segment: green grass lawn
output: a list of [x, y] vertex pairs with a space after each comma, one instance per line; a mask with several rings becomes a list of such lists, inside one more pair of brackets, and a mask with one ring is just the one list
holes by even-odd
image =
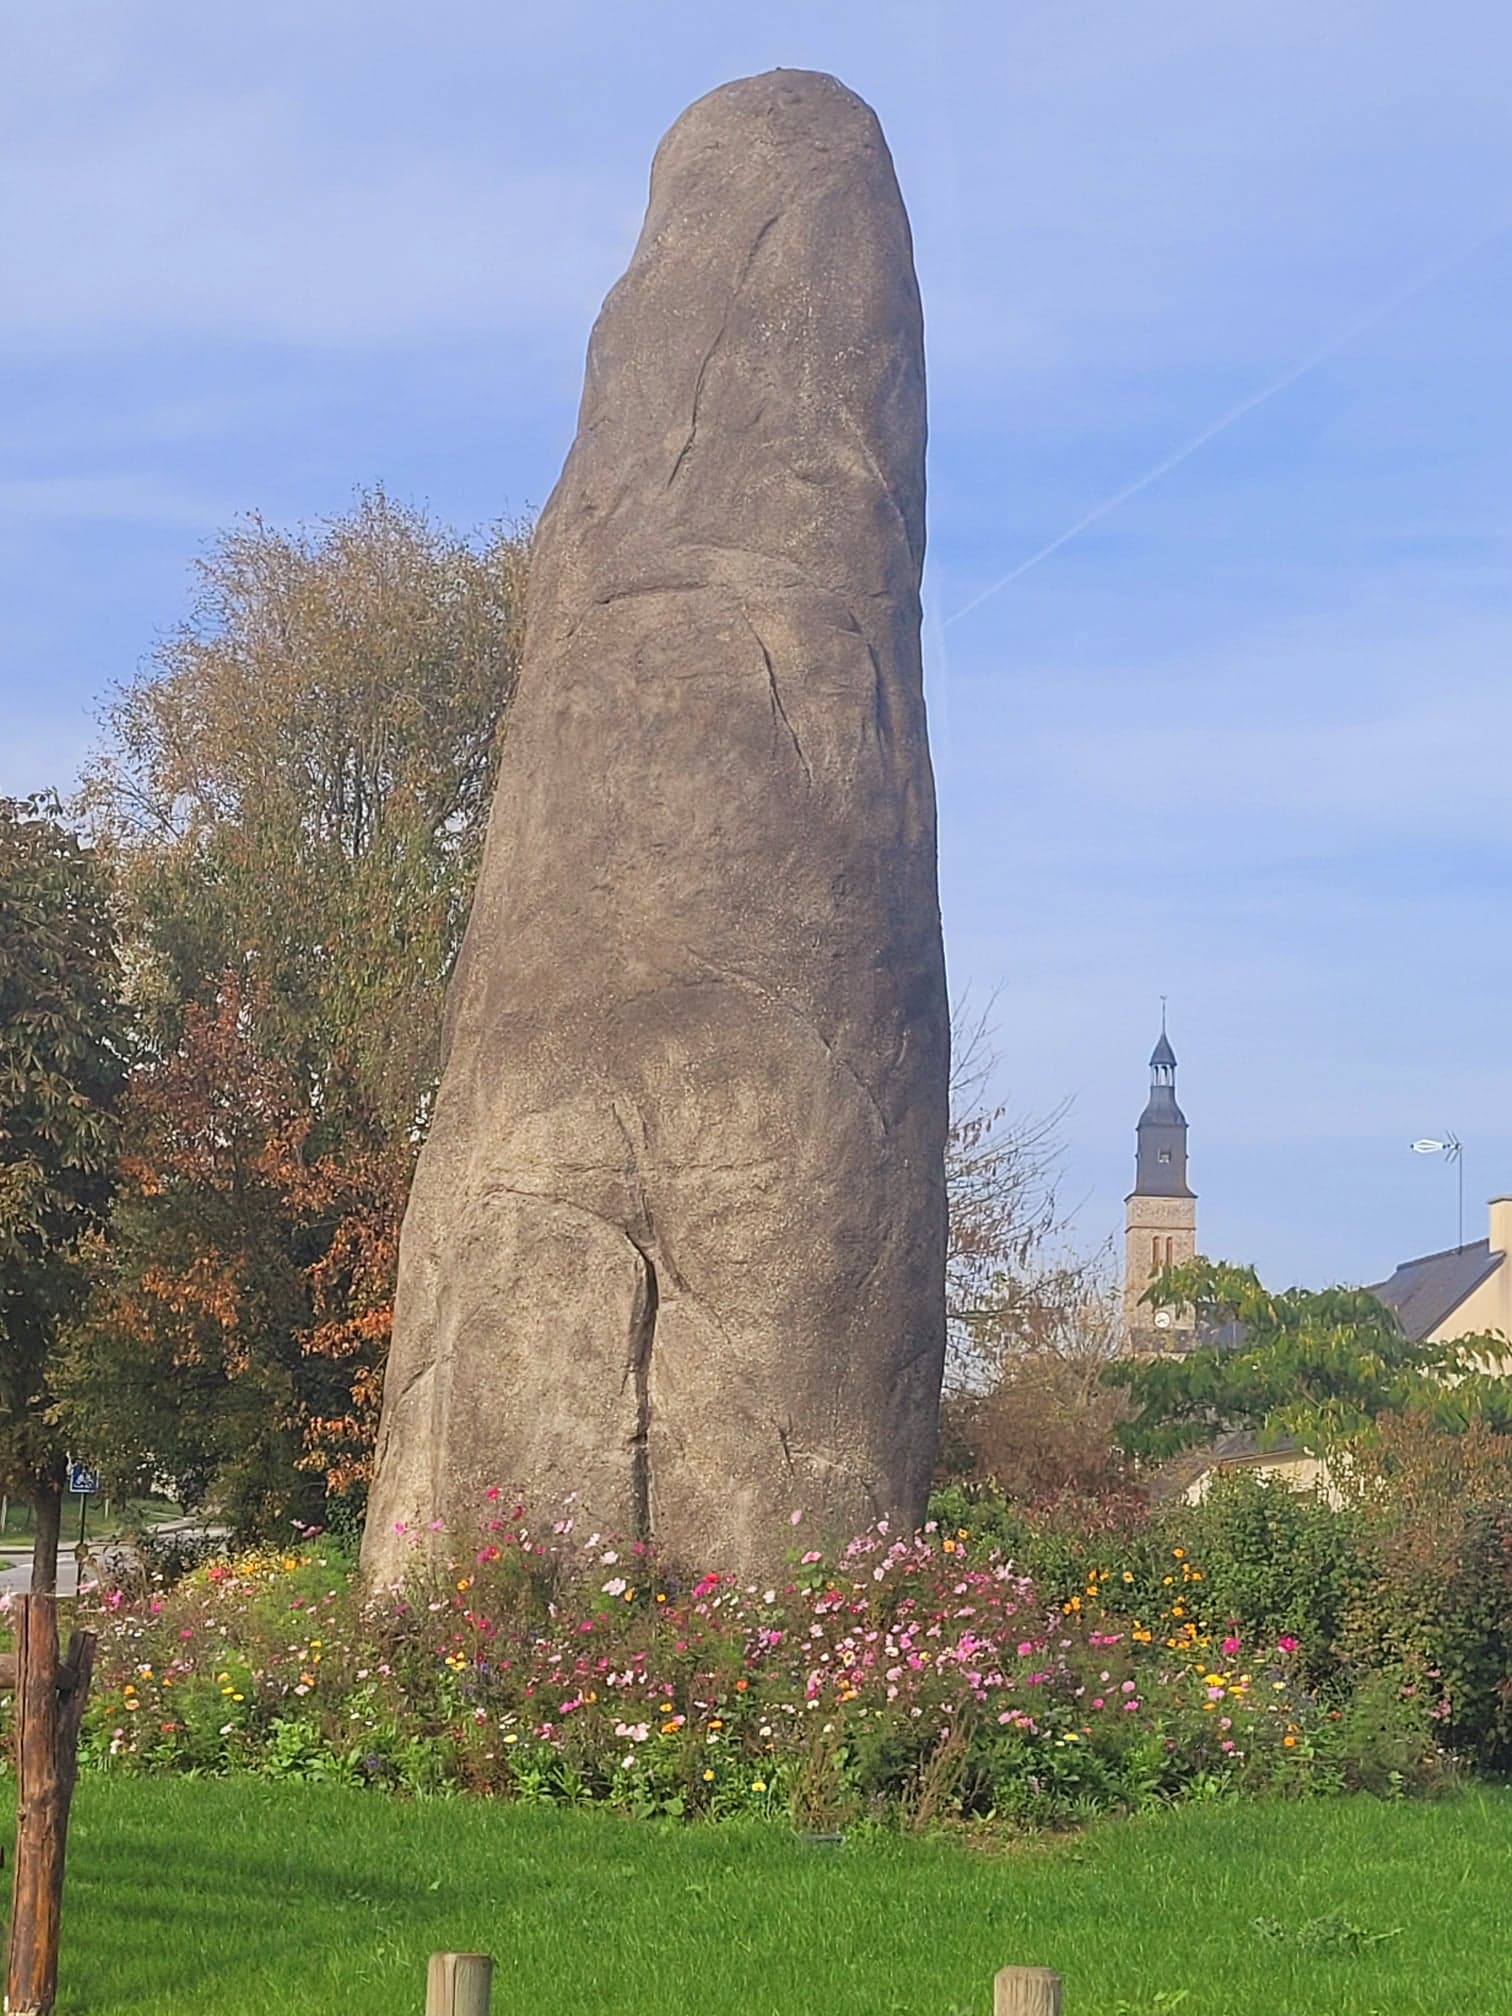
[[[433, 1949], [490, 1950], [498, 1961], [493, 2016], [988, 2016], [992, 1974], [1001, 1964], [1049, 1964], [1064, 1974], [1067, 2016], [1180, 2011], [1182, 2016], [1493, 2016], [1512, 2011], [1512, 1921], [1505, 1906], [1512, 1795], [1481, 1791], [1439, 1803], [1389, 1806], [1362, 1801], [1195, 1807], [998, 1853], [893, 1837], [825, 1847], [759, 1827], [674, 1827], [460, 1800], [419, 1801], [249, 1780], [86, 1779], [80, 1784], [70, 1853], [60, 2016], [259, 2016], [298, 2010], [329, 2016], [420, 2016], [426, 1955]], [[1353, 1951], [1349, 1928], [1390, 1937]], [[1262, 1936], [1255, 1919], [1275, 1921], [1285, 1936]]]

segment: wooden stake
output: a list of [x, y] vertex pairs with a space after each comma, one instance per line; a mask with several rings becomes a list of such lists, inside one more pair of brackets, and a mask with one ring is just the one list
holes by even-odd
[[1049, 1969], [1009, 1967], [1001, 1970], [994, 1979], [994, 2016], [1061, 2016], [1061, 1984], [1059, 1975]]
[[74, 1633], [66, 1661], [59, 1662], [55, 1597], [31, 1595], [18, 1598], [12, 1612], [15, 1624], [15, 1741], [18, 1787], [15, 1860], [5, 2006], [10, 2016], [48, 2016], [55, 2002], [67, 1827], [77, 1767], [77, 1739], [96, 1646], [93, 1633]]
[[427, 1984], [426, 2016], [489, 2016], [493, 1959], [486, 1954], [435, 1953], [430, 1956]]

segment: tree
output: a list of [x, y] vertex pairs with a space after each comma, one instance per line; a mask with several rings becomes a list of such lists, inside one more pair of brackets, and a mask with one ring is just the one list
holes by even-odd
[[200, 563], [191, 616], [164, 639], [142, 676], [118, 693], [106, 716], [108, 743], [87, 776], [83, 804], [119, 852], [134, 928], [135, 990], [171, 1041], [190, 1002], [210, 1003], [229, 973], [246, 981], [256, 1002], [258, 1046], [297, 1074], [313, 1117], [332, 1138], [411, 1139], [423, 1123], [438, 1069], [442, 998], [466, 918], [492, 792], [501, 727], [518, 671], [529, 538], [521, 527], [501, 527], [473, 545], [377, 490], [363, 493], [346, 516], [287, 534], [253, 516], [223, 536]]
[[1197, 1336], [1212, 1339], [1179, 1356], [1120, 1361], [1104, 1375], [1128, 1394], [1133, 1412], [1119, 1434], [1134, 1454], [1157, 1459], [1209, 1441], [1224, 1430], [1249, 1430], [1265, 1437], [1296, 1436], [1319, 1446], [1357, 1435], [1380, 1417], [1415, 1414], [1449, 1430], [1478, 1421], [1496, 1429], [1512, 1426], [1512, 1382], [1484, 1368], [1506, 1356], [1507, 1340], [1480, 1336], [1436, 1344], [1406, 1336], [1393, 1312], [1365, 1290], [1339, 1287], [1271, 1293], [1252, 1269], [1199, 1259], [1161, 1271], [1143, 1299], [1154, 1307], [1195, 1309]]
[[1059, 1132], [1065, 1105], [1037, 1118], [1015, 1118], [989, 1094], [997, 1065], [988, 1011], [973, 1018], [963, 1006], [954, 1017], [950, 1128], [946, 1154], [948, 1216], [947, 1309], [951, 1343], [942, 1425], [940, 1476], [991, 1483], [1016, 1500], [1040, 1500], [1066, 1491], [1099, 1492], [1118, 1480], [1123, 1463], [1111, 1432], [1124, 1403], [1101, 1383], [1100, 1372], [1117, 1350], [1119, 1303], [1106, 1249], [1088, 1257], [1071, 1249], [1058, 1193]]
[[56, 798], [0, 799], [0, 1487], [29, 1499], [36, 1513], [32, 1589], [49, 1593], [55, 1586], [66, 1450], [53, 1381], [65, 1334], [87, 1291], [90, 1262], [104, 1233], [113, 1189], [118, 1105], [126, 1074], [126, 1038], [108, 874], [100, 858], [63, 823]]
[[127, 1113], [127, 1157], [115, 1253], [69, 1366], [70, 1396], [82, 1420], [114, 1404], [139, 1468], [159, 1465], [190, 1488], [215, 1494], [247, 1525], [267, 1525], [321, 1493], [361, 1487], [376, 1423], [400, 1213], [438, 1075], [444, 992], [464, 926], [522, 641], [527, 531], [507, 526], [469, 543], [375, 490], [334, 521], [288, 534], [251, 518], [221, 538], [201, 564], [195, 606], [107, 713], [108, 743], [87, 779], [84, 804], [118, 859], [127, 907], [132, 988], [146, 1043]]
[[1089, 1258], [1045, 1256], [1027, 1276], [1005, 1281], [1000, 1304], [979, 1322], [975, 1378], [946, 1392], [942, 1418], [941, 1477], [989, 1484], [1016, 1503], [1042, 1503], [1071, 1494], [1079, 1498], [1101, 1497], [1127, 1484], [1127, 1463], [1115, 1433], [1128, 1404], [1101, 1376], [1121, 1349], [1121, 1298], [1105, 1252]]
[[980, 1383], [984, 1360], [995, 1363], [1007, 1335], [1019, 1326], [1011, 1311], [1027, 1317], [1032, 1300], [1027, 1285], [1041, 1272], [1041, 1255], [1063, 1230], [1058, 1201], [1059, 1128], [1065, 1106], [1039, 1117], [1015, 1118], [990, 1092], [997, 1065], [989, 1005], [976, 1017], [963, 1002], [953, 1015], [950, 1117], [945, 1159], [948, 1224], [946, 1300], [951, 1349], [948, 1379], [952, 1385]]
[[109, 1436], [119, 1480], [140, 1485], [165, 1479], [184, 1503], [198, 1504], [212, 1489], [221, 1513], [240, 1531], [265, 1531], [322, 1516], [325, 1497], [360, 1482], [375, 1431], [381, 1364], [370, 1348], [387, 1337], [401, 1190], [392, 1164], [376, 1170], [362, 1154], [312, 1154], [312, 1119], [293, 1072], [260, 1054], [251, 1034], [258, 1019], [229, 981], [211, 1011], [192, 1004], [174, 1052], [142, 1063], [127, 1092], [113, 1251], [56, 1381], [71, 1420], [96, 1441]]

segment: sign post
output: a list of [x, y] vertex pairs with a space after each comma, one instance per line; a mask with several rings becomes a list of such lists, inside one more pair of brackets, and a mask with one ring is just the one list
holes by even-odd
[[77, 1582], [82, 1586], [86, 1554], [86, 1523], [89, 1498], [99, 1491], [99, 1478], [97, 1473], [82, 1463], [70, 1460], [68, 1468], [68, 1490], [79, 1498], [80, 1515], [79, 1534], [76, 1548]]

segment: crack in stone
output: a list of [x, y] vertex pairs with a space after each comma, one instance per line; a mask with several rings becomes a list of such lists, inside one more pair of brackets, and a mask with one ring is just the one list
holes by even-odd
[[757, 644], [765, 668], [774, 723], [780, 721], [790, 740], [810, 787], [814, 784], [813, 770], [784, 706], [776, 676], [774, 663], [770, 650], [747, 609], [742, 604], [740, 612]]
[[891, 1133], [889, 1120], [876, 1095], [851, 1062], [840, 1054], [810, 1017], [749, 976], [710, 960], [695, 947], [685, 943], [683, 951], [716, 978], [717, 983], [736, 987], [764, 1002], [808, 1032], [824, 1051], [835, 1069], [851, 1080], [862, 1095], [873, 1114], [883, 1135]]
[[670, 490], [696, 441], [700, 403], [708, 370], [728, 331], [730, 315], [748, 279], [762, 245], [781, 213], [774, 213], [759, 228], [733, 287], [719, 328], [701, 361], [695, 378], [688, 434], [675, 459], [663, 489]]
[[653, 1542], [651, 1452], [650, 1446], [651, 1408], [650, 1379], [660, 1301], [657, 1270], [648, 1248], [627, 1231], [625, 1236], [641, 1262], [641, 1277], [632, 1319], [627, 1377], [634, 1381], [635, 1426], [630, 1442], [632, 1539], [648, 1547]]

